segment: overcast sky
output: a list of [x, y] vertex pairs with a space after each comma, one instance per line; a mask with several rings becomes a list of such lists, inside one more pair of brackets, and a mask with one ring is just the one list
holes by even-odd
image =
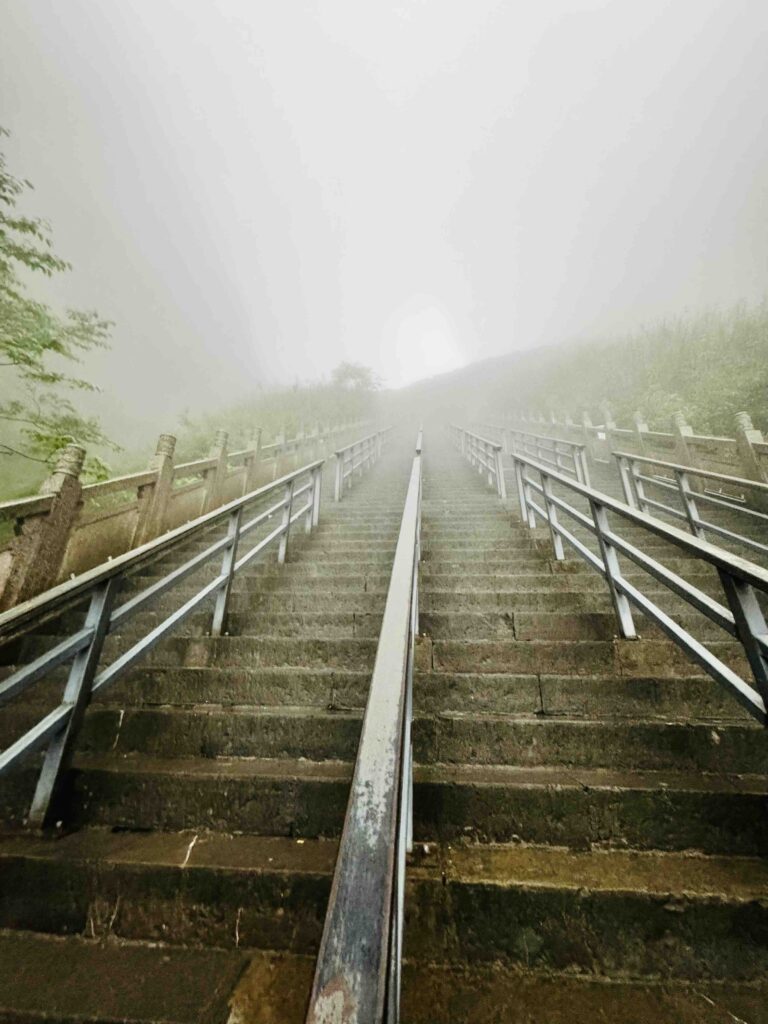
[[0, 122], [14, 133], [6, 146], [11, 169], [37, 184], [28, 208], [52, 219], [58, 249], [77, 269], [55, 287], [58, 300], [97, 309], [117, 322], [114, 350], [92, 364], [109, 406], [143, 404], [142, 414], [239, 397], [257, 385], [319, 376], [344, 359], [367, 363], [394, 386], [480, 358], [576, 335], [612, 332], [682, 309], [762, 296], [768, 267], [768, 3], [764, 0], [468, 0], [3, 0], [0, 38]]

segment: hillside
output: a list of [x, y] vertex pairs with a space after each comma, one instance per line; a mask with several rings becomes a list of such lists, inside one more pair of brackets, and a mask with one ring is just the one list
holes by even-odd
[[698, 430], [726, 434], [731, 432], [734, 412], [749, 411], [757, 427], [768, 432], [768, 300], [754, 306], [740, 305], [728, 310], [689, 314], [642, 328], [622, 337], [573, 341], [482, 361], [404, 389], [400, 401], [423, 403], [438, 414], [476, 416], [515, 407], [542, 413], [554, 409], [579, 417], [584, 408], [595, 414], [607, 400], [618, 422], [627, 422], [635, 410], [642, 410], [651, 425], [667, 425], [671, 414], [680, 409]]

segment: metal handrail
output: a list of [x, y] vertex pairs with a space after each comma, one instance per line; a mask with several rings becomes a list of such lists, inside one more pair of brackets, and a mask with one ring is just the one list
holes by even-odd
[[488, 485], [494, 488], [501, 500], [506, 500], [506, 486], [503, 465], [502, 445], [451, 423], [449, 430], [453, 441], [456, 447], [481, 474], [486, 473]]
[[564, 473], [589, 486], [590, 482], [586, 448], [586, 444], [534, 433], [509, 427], [496, 427], [501, 432], [505, 455], [516, 453], [527, 455]]
[[[768, 495], [768, 485], [755, 481], [621, 451], [614, 451], [617, 462], [625, 498], [630, 506], [644, 512], [651, 508], [685, 521], [693, 534], [701, 539], [706, 539], [706, 531], [767, 555], [768, 545], [703, 518], [699, 509], [700, 504], [740, 514], [757, 525], [768, 526], [768, 514], [746, 506], [744, 494], [751, 493]], [[646, 494], [646, 485], [678, 494], [683, 510]], [[710, 481], [740, 491], [738, 495], [692, 487], [691, 479]], [[668, 476], [650, 475], [641, 471], [643, 466], [653, 466], [668, 472]]]
[[[291, 525], [303, 517], [306, 534], [319, 522], [323, 460], [317, 460], [291, 473], [126, 554], [105, 563], [0, 615], [0, 640], [5, 641], [48, 619], [85, 597], [91, 596], [84, 626], [0, 682], [0, 705], [10, 701], [60, 665], [71, 663], [62, 702], [0, 754], [0, 775], [34, 752], [45, 748], [46, 752], [28, 819], [31, 825], [42, 826], [50, 822], [87, 705], [93, 694], [115, 681], [208, 598], [215, 598], [210, 635], [220, 636], [224, 630], [233, 577], [273, 544], [278, 543], [278, 563], [285, 562]], [[168, 592], [216, 555], [222, 558], [220, 573], [111, 663], [98, 671], [105, 637], [156, 598]], [[127, 574], [206, 531], [219, 522], [227, 522], [227, 534], [115, 608], [118, 589]], [[281, 512], [280, 524], [239, 557], [238, 546], [243, 537]], [[243, 523], [247, 506], [280, 492], [279, 500]]]
[[[768, 629], [757, 595], [768, 595], [768, 570], [569, 478], [526, 456], [512, 455], [522, 521], [534, 528], [537, 517], [548, 524], [557, 560], [564, 560], [564, 540], [607, 582], [622, 636], [629, 639], [637, 638], [631, 605], [651, 619], [694, 661], [738, 699], [747, 710], [763, 724], [768, 724]], [[624, 577], [619, 560], [621, 554], [741, 643], [754, 676], [754, 685], [740, 676], [658, 606], [647, 594]], [[727, 602], [725, 606], [619, 535], [611, 528], [609, 513], [666, 541], [716, 569]], [[597, 538], [600, 554], [595, 554], [558, 519], [562, 512]], [[586, 514], [553, 492], [555, 484], [587, 500], [591, 514]], [[538, 480], [531, 478], [531, 471], [540, 475]]]
[[380, 457], [385, 439], [393, 427], [389, 426], [352, 442], [346, 446], [334, 452], [335, 460], [335, 474], [334, 497], [337, 502], [342, 499], [345, 489], [351, 489], [354, 474], [362, 475], [365, 470], [370, 468]]
[[412, 844], [412, 755], [411, 734], [414, 637], [418, 634], [418, 567], [420, 551], [421, 488], [421, 435], [419, 431], [392, 571], [356, 763], [308, 1009], [307, 1024], [318, 1024], [332, 1020], [338, 1024], [395, 1022], [399, 1021], [400, 969], [402, 956], [405, 856]]

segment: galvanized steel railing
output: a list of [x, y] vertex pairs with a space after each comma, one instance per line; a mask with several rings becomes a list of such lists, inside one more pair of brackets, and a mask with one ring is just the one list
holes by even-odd
[[341, 500], [346, 489], [351, 489], [354, 475], [361, 475], [377, 461], [381, 454], [384, 442], [388, 434], [394, 428], [390, 426], [367, 436], [335, 451], [335, 474], [334, 497], [337, 502]]
[[[522, 518], [532, 529], [539, 518], [548, 524], [557, 560], [564, 560], [564, 540], [607, 582], [622, 637], [635, 638], [637, 634], [631, 610], [632, 605], [662, 629], [695, 663], [732, 693], [753, 716], [765, 725], [768, 702], [768, 630], [760, 602], [768, 596], [768, 571], [725, 550], [682, 531], [526, 457], [513, 454], [512, 459]], [[747, 682], [677, 622], [624, 574], [618, 557], [626, 557], [694, 609], [741, 643], [755, 682]], [[707, 594], [616, 533], [609, 520], [614, 514], [624, 523], [643, 529], [716, 570], [727, 606]], [[595, 536], [600, 551], [596, 553], [559, 521], [561, 513]], [[587, 501], [590, 512], [586, 514], [554, 491], [556, 486]]]
[[[613, 453], [616, 458], [626, 501], [633, 508], [646, 512], [651, 508], [687, 522], [692, 533], [701, 539], [706, 539], [706, 531], [764, 554], [768, 554], [768, 546], [747, 535], [733, 531], [720, 524], [702, 518], [699, 504], [742, 516], [744, 521], [756, 527], [768, 527], [768, 515], [748, 506], [747, 501], [755, 496], [768, 500], [768, 485], [745, 479], [620, 451]], [[679, 497], [681, 508], [649, 496], [646, 491], [646, 485]], [[653, 467], [661, 472], [652, 474], [644, 467]], [[719, 489], [706, 488], [709, 482]]]
[[451, 437], [455, 446], [481, 474], [486, 473], [488, 485], [494, 489], [502, 500], [506, 500], [506, 488], [504, 475], [502, 445], [497, 442], [488, 439], [452, 424], [449, 429]]
[[[0, 754], [0, 775], [37, 750], [46, 750], [28, 821], [35, 827], [49, 823], [86, 709], [93, 695], [114, 681], [150, 651], [167, 634], [178, 626], [206, 599], [214, 599], [211, 634], [218, 637], [224, 629], [233, 578], [271, 545], [278, 544], [278, 562], [285, 561], [291, 526], [303, 517], [305, 532], [309, 533], [319, 520], [323, 460], [318, 460], [188, 523], [143, 546], [103, 564], [0, 615], [0, 642], [5, 642], [90, 597], [84, 626], [0, 682], [0, 706], [22, 693], [57, 667], [71, 664], [62, 702]], [[99, 668], [105, 638], [153, 600], [166, 593], [218, 554], [221, 559], [221, 572], [107, 666]], [[227, 534], [115, 608], [119, 586], [129, 572], [203, 534], [218, 523], [227, 524]], [[244, 554], [237, 553], [243, 537], [279, 513], [281, 522]], [[248, 507], [274, 494], [280, 499], [244, 522]]]
[[406, 851], [410, 849], [412, 838], [412, 750], [411, 743], [412, 687], [414, 640], [418, 630], [418, 568], [420, 547], [421, 485], [421, 437], [419, 433], [399, 535], [347, 810], [308, 1010], [307, 1024], [380, 1024], [399, 1021], [399, 1011]]
[[507, 427], [501, 428], [505, 454], [527, 455], [589, 486], [590, 482], [586, 448], [585, 444], [532, 433]]

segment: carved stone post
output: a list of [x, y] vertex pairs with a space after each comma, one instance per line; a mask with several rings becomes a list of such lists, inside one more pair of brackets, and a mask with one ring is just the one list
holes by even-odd
[[614, 448], [614, 432], [616, 429], [616, 424], [610, 404], [606, 401], [603, 401], [600, 406], [604, 421], [605, 442], [607, 450], [607, 455], [609, 462]]
[[227, 472], [227, 451], [228, 433], [224, 430], [217, 430], [215, 440], [209, 456], [216, 459], [215, 465], [204, 473], [204, 492], [202, 514], [209, 512], [222, 504], [223, 487]]
[[590, 414], [585, 410], [582, 414], [582, 437], [585, 448], [590, 458], [594, 460], [596, 456], [595, 446], [597, 441]]
[[[671, 423], [674, 440], [674, 456], [673, 461], [694, 468], [700, 468], [694, 449], [688, 442], [688, 438], [692, 437], [694, 432], [692, 427], [688, 424], [683, 413], [679, 411], [673, 414]], [[689, 481], [690, 489], [696, 491], [701, 491], [703, 487], [701, 480], [693, 474]]]
[[9, 565], [0, 600], [0, 609], [7, 609], [33, 597], [54, 585], [58, 580], [72, 529], [80, 508], [82, 487], [79, 479], [85, 456], [85, 449], [72, 443], [60, 451], [52, 474], [41, 484], [40, 495], [52, 495], [52, 502], [48, 510], [31, 515], [17, 522], [15, 538], [10, 547]]
[[150, 463], [150, 468], [156, 471], [155, 481], [138, 488], [138, 516], [131, 547], [137, 547], [154, 539], [162, 533], [164, 528], [167, 508], [173, 485], [174, 468], [175, 436], [168, 434], [161, 434], [158, 439], [155, 454]]
[[244, 458], [244, 469], [243, 494], [247, 494], [256, 489], [258, 485], [260, 456], [262, 435], [262, 427], [257, 427], [253, 434], [251, 450]]
[[649, 426], [644, 416], [641, 411], [635, 411], [632, 418], [636, 441], [637, 446], [640, 454], [646, 454], [646, 438], [643, 436], [649, 432]]
[[277, 479], [282, 474], [285, 461], [285, 445], [287, 437], [286, 427], [284, 425], [282, 430], [275, 438], [275, 454], [273, 464], [273, 480]]
[[[740, 412], [735, 415], [735, 433], [737, 449], [741, 470], [741, 475], [748, 479], [763, 483], [768, 483], [768, 474], [754, 446], [755, 443], [762, 443], [764, 439], [762, 432], [754, 427], [748, 413]], [[750, 502], [763, 511], [768, 511], [768, 497], [761, 495], [754, 495]]]

